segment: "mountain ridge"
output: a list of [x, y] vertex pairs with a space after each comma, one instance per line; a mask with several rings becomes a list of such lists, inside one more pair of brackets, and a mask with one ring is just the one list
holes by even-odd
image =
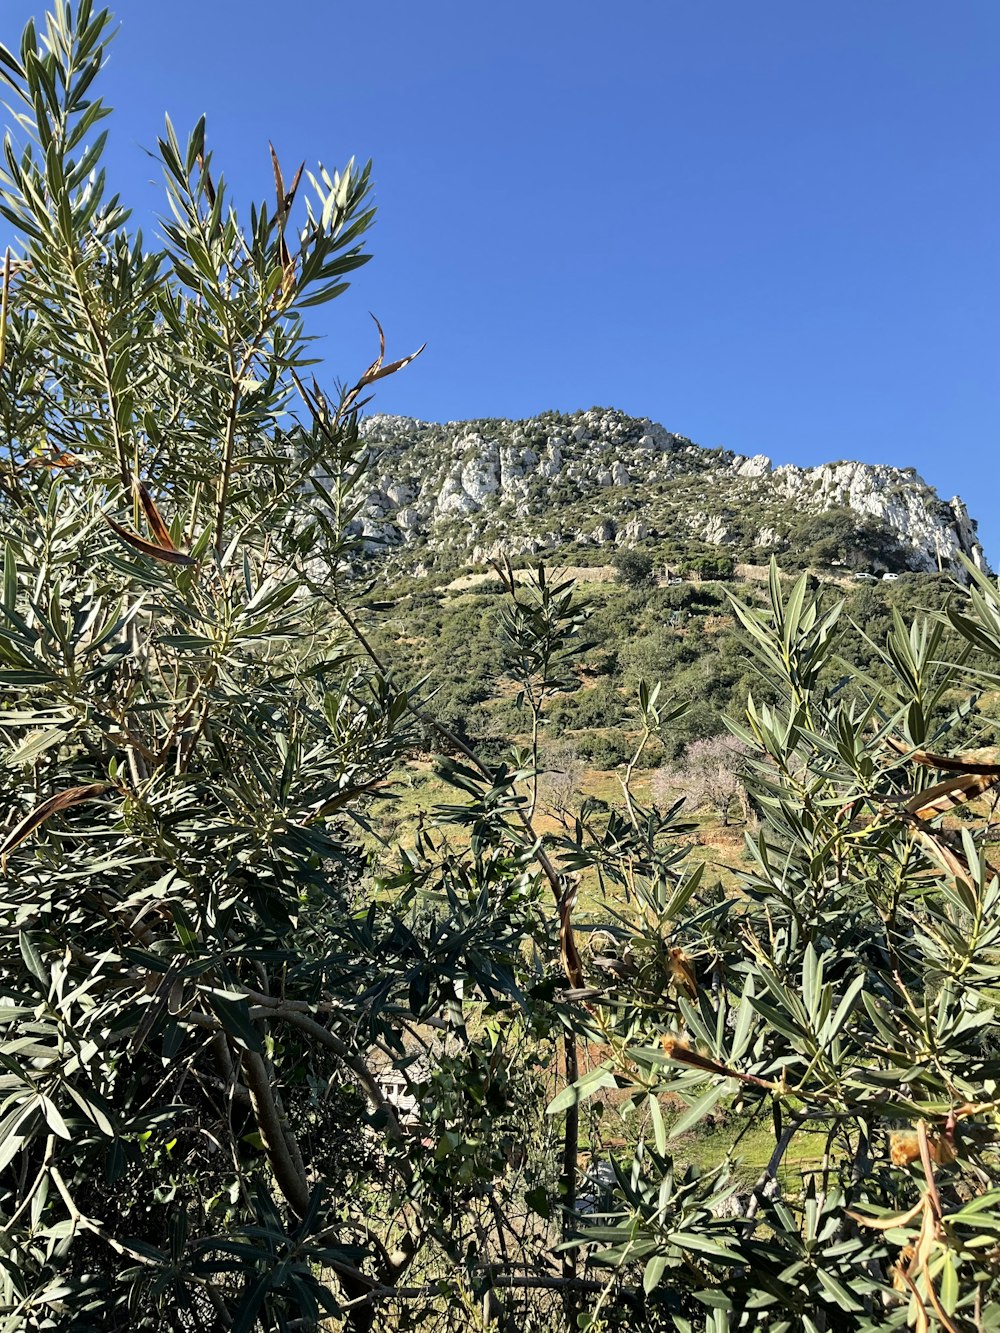
[[551, 551], [561, 557], [596, 547], [645, 547], [672, 564], [719, 558], [753, 562], [810, 548], [845, 555], [831, 563], [885, 570], [945, 571], [964, 576], [963, 556], [981, 568], [989, 567], [967, 507], [958, 496], [946, 501], [914, 470], [847, 460], [810, 467], [786, 464], [775, 467], [767, 456], [705, 448], [645, 417], [637, 419], [611, 407], [569, 413], [547, 412], [525, 420], [482, 419], [436, 423], [378, 413], [363, 420], [359, 429], [371, 452], [373, 478], [353, 527], [371, 555], [379, 551], [408, 566], [445, 561], [479, 564], [501, 555], [513, 557]]

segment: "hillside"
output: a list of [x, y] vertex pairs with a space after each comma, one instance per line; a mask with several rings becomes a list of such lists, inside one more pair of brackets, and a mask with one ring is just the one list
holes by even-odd
[[885, 571], [962, 572], [960, 555], [986, 566], [974, 521], [959, 497], [945, 501], [912, 469], [843, 461], [817, 467], [773, 466], [766, 456], [744, 457], [725, 450], [704, 448], [645, 418], [632, 418], [617, 410], [596, 408], [571, 414], [547, 413], [525, 421], [481, 420], [436, 424], [377, 414], [362, 423], [362, 432], [376, 457], [375, 482], [355, 523], [370, 553], [385, 552], [402, 571], [482, 565], [489, 557], [547, 552], [563, 560], [606, 563], [608, 547], [641, 547], [666, 565], [718, 573], [733, 563], [760, 563], [773, 554], [790, 567], [807, 564]]

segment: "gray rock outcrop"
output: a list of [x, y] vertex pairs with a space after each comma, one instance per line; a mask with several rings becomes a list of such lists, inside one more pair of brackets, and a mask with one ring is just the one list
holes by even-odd
[[[368, 547], [393, 545], [415, 563], [427, 548], [466, 546], [476, 556], [501, 544], [506, 551], [530, 551], [554, 546], [632, 544], [669, 536], [724, 548], [738, 558], [753, 550], [782, 550], [801, 515], [839, 509], [882, 524], [899, 541], [903, 568], [963, 572], [962, 557], [987, 566], [974, 523], [960, 498], [944, 501], [916, 472], [883, 465], [844, 461], [808, 468], [788, 464], [774, 467], [766, 454], [744, 457], [721, 449], [705, 449], [645, 418], [636, 419], [616, 410], [597, 408], [568, 415], [553, 413], [518, 422], [499, 420], [437, 424], [377, 414], [361, 422], [362, 440], [377, 457], [377, 483], [368, 493], [358, 522]], [[467, 526], [465, 536], [457, 536], [455, 524]]]

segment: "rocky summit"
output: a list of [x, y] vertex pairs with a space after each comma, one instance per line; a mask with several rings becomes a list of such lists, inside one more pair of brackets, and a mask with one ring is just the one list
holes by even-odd
[[372, 415], [360, 427], [373, 456], [373, 483], [354, 525], [370, 553], [383, 552], [414, 568], [434, 553], [473, 565], [491, 558], [549, 551], [563, 556], [594, 547], [646, 547], [677, 561], [713, 553], [751, 563], [808, 545], [818, 534], [855, 529], [863, 556], [831, 561], [870, 569], [963, 572], [961, 555], [987, 566], [973, 520], [959, 497], [945, 501], [913, 470], [843, 460], [815, 467], [773, 466], [769, 458], [704, 448], [646, 418], [633, 418], [618, 410], [596, 408], [571, 414], [545, 413], [522, 422], [492, 419], [435, 424], [397, 416]]

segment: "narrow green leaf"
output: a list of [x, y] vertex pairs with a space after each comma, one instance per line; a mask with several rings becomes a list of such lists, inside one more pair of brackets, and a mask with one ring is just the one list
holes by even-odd
[[555, 1115], [580, 1102], [585, 1100], [600, 1089], [617, 1087], [617, 1083], [613, 1074], [607, 1066], [602, 1066], [590, 1071], [575, 1083], [568, 1086], [552, 1100], [547, 1108], [547, 1114]]
[[667, 1134], [661, 1110], [657, 1096], [651, 1093], [647, 1099], [655, 1147], [660, 1154], [665, 1155], [667, 1148]]
[[0, 1122], [0, 1172], [5, 1169], [21, 1150], [29, 1135], [29, 1127], [28, 1122], [38, 1117], [38, 1099], [33, 1099], [10, 1113]]
[[64, 1119], [55, 1103], [47, 1096], [40, 1094], [39, 1099], [43, 1115], [49, 1128], [59, 1137], [69, 1140], [73, 1137]]
[[867, 982], [867, 977], [863, 974], [855, 978], [842, 998], [835, 1012], [827, 1021], [820, 1034], [820, 1039], [823, 1044], [829, 1043], [839, 1034], [853, 1011], [856, 1003]]
[[18, 579], [16, 552], [9, 540], [5, 543], [4, 566], [3, 601], [4, 608], [9, 611], [15, 609], [17, 597]]
[[742, 1257], [738, 1252], [705, 1234], [682, 1231], [671, 1232], [670, 1242], [683, 1249], [703, 1254], [732, 1263], [740, 1263], [744, 1261]]
[[251, 1051], [260, 1052], [263, 1048], [260, 1034], [250, 1016], [248, 1000], [236, 999], [211, 991], [204, 991], [205, 997], [229, 1036]]
[[646, 1263], [643, 1275], [643, 1290], [647, 1295], [657, 1287], [662, 1277], [666, 1267], [666, 1257], [659, 1255], [654, 1255]]
[[19, 934], [19, 944], [22, 957], [29, 972], [48, 989], [50, 982], [50, 977], [37, 950], [26, 932], [22, 931]]
[[9, 753], [5, 756], [4, 763], [7, 768], [15, 768], [32, 762], [49, 748], [64, 741], [69, 733], [62, 726], [37, 732], [27, 737]]
[[851, 1295], [850, 1291], [831, 1274], [825, 1271], [821, 1264], [816, 1267], [816, 1274], [820, 1284], [833, 1303], [846, 1310], [854, 1312], [862, 1310], [862, 1305]]
[[754, 1012], [751, 1002], [754, 992], [753, 976], [751, 972], [746, 979], [736, 1017], [730, 1056], [730, 1062], [734, 1064], [741, 1059], [748, 1045]]
[[682, 1113], [672, 1125], [670, 1129], [669, 1138], [676, 1139], [701, 1121], [726, 1093], [728, 1085], [728, 1080], [711, 1087]]

